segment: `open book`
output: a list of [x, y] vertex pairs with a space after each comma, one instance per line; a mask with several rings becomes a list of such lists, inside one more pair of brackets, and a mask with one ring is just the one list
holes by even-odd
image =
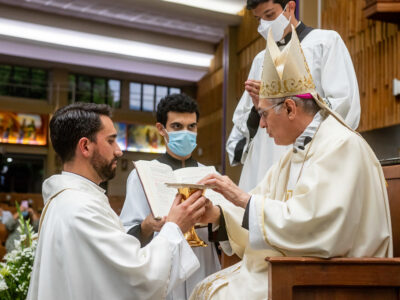
[[[152, 213], [155, 218], [167, 216], [177, 193], [177, 189], [167, 187], [165, 183], [180, 183], [195, 184], [210, 173], [218, 173], [213, 166], [195, 167], [190, 167], [178, 169], [174, 171], [170, 166], [161, 163], [157, 161], [147, 161], [142, 160], [134, 162], [134, 164], [136, 169]], [[221, 194], [217, 193], [210, 189], [205, 190], [205, 196], [212, 201], [214, 205], [222, 204], [229, 202]]]

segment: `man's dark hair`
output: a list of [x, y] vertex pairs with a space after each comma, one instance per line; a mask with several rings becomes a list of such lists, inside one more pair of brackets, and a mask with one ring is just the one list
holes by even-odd
[[172, 111], [182, 113], [196, 113], [196, 119], [198, 122], [199, 114], [197, 102], [189, 96], [183, 93], [180, 94], [172, 94], [162, 98], [157, 107], [157, 122], [162, 123], [165, 128], [167, 122], [168, 112]]
[[56, 152], [64, 163], [73, 159], [78, 141], [83, 137], [85, 137], [92, 141], [96, 141], [96, 133], [100, 131], [102, 127], [102, 123], [100, 117], [102, 115], [111, 117], [111, 107], [105, 104], [83, 103], [78, 102], [59, 109], [55, 112], [50, 122], [50, 136], [52, 144]]
[[284, 9], [288, 2], [292, 1], [290, 0], [247, 0], [247, 4], [246, 8], [249, 10], [255, 9], [259, 4], [266, 2], [272, 1], [277, 4], [280, 4], [283, 9]]

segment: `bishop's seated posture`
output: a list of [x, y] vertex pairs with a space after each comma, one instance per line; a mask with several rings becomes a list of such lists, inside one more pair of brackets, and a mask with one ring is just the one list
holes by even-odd
[[265, 55], [259, 106], [260, 124], [274, 140], [277, 145], [294, 145], [268, 172], [262, 181], [248, 194], [241, 190], [227, 177], [211, 175], [203, 179], [201, 183], [217, 185], [215, 189], [237, 206], [233, 209], [226, 207], [209, 207], [202, 222], [214, 223], [213, 228], [218, 230], [215, 235], [230, 240], [228, 245], [222, 244], [225, 252], [236, 254], [243, 258], [242, 262], [208, 277], [196, 287], [190, 299], [266, 299], [268, 294], [268, 264], [265, 260], [265, 256], [308, 256], [325, 258], [336, 257], [392, 257], [393, 253], [390, 214], [384, 176], [380, 165], [374, 153], [362, 137], [345, 125], [344, 121], [323, 102], [317, 93], [295, 30], [293, 30], [292, 39], [282, 52], [277, 47], [269, 33]]

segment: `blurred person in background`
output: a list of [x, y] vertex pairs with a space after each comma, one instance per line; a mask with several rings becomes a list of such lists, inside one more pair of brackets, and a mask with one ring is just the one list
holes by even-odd
[[4, 224], [9, 220], [13, 218], [13, 216], [11, 212], [7, 210], [5, 210], [2, 208], [0, 208], [0, 223]]
[[[6, 241], [6, 249], [8, 253], [12, 251], [15, 247], [14, 241], [20, 239], [20, 234], [17, 230], [19, 226], [19, 215], [17, 211], [14, 215], [4, 223], [9, 233], [8, 237]], [[20, 210], [25, 221], [29, 221], [32, 226], [34, 231], [37, 232], [38, 230], [40, 216], [33, 208], [29, 207], [29, 203], [27, 200], [23, 200], [20, 206]]]

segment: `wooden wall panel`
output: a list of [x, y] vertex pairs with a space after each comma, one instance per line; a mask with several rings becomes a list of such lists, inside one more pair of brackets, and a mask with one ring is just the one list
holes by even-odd
[[242, 22], [238, 30], [238, 43], [237, 47], [238, 51], [238, 58], [237, 87], [237, 98], [239, 101], [241, 96], [244, 91], [244, 82], [247, 80], [251, 65], [254, 58], [259, 52], [265, 49], [266, 43], [264, 39], [259, 35], [257, 31], [258, 23], [250, 11], [246, 10], [245, 9]]
[[400, 34], [399, 27], [394, 24], [369, 20], [364, 17], [363, 10], [365, 4], [365, 0], [323, 0], [322, 25], [323, 29], [332, 29], [337, 31], [341, 35], [347, 46], [352, 57], [359, 84], [362, 111], [360, 125], [358, 129], [361, 132], [393, 125], [400, 124], [400, 101], [393, 96], [392, 92], [393, 88], [393, 78], [400, 78]]
[[242, 21], [238, 29], [238, 45], [237, 47], [240, 52], [243, 49], [247, 48], [255, 41], [260, 38], [260, 36], [257, 31], [257, 28], [259, 23], [258, 22], [251, 12], [250, 10], [244, 9], [243, 12], [243, 16]]
[[[197, 100], [199, 104], [201, 115], [199, 125], [198, 143], [203, 152], [202, 156], [194, 155], [200, 162], [215, 165], [221, 167], [221, 159], [222, 121], [222, 111], [223, 89], [224, 80], [223, 73], [223, 41], [216, 48], [215, 56], [213, 60], [208, 74], [198, 82], [197, 89]], [[236, 107], [244, 90], [244, 83], [248, 76], [253, 59], [259, 52], [265, 48], [265, 40], [258, 34], [257, 29], [258, 23], [250, 11], [244, 10], [243, 20], [236, 33], [237, 41], [236, 45], [237, 51], [235, 53], [238, 64], [238, 68], [235, 77], [235, 92], [234, 99], [228, 99], [228, 104]], [[230, 122], [231, 117], [227, 116]]]
[[208, 75], [209, 75], [223, 68], [223, 42], [221, 42], [217, 45], [216, 50], [214, 56], [214, 57], [212, 60]]
[[200, 157], [196, 157], [200, 162], [206, 165], [214, 165], [217, 169], [217, 170], [221, 171], [221, 146], [222, 125], [221, 118], [218, 118], [217, 120], [204, 126], [199, 129], [198, 142], [199, 147], [201, 147], [203, 151], [202, 155]]
[[[200, 112], [200, 120], [198, 126], [198, 137], [197, 139], [198, 147], [193, 156], [205, 165], [214, 165], [219, 170], [221, 170], [221, 158], [222, 122], [222, 111], [223, 89], [223, 41], [216, 48], [215, 55], [209, 71], [197, 84], [197, 94], [196, 99], [198, 103]], [[201, 148], [202, 153], [198, 153]]]

